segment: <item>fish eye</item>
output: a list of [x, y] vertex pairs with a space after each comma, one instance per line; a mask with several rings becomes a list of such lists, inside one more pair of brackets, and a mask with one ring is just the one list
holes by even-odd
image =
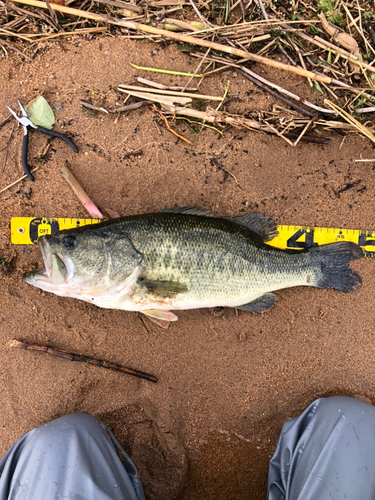
[[62, 244], [63, 244], [65, 248], [72, 249], [76, 247], [77, 241], [75, 236], [67, 236], [62, 240]]

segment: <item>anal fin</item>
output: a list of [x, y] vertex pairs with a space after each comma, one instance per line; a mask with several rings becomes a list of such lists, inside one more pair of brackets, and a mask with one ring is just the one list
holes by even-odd
[[171, 321], [176, 321], [179, 319], [178, 318], [175, 314], [170, 311], [166, 310], [156, 310], [152, 309], [154, 310], [145, 310], [139, 311], [143, 314], [147, 316], [147, 317], [170, 322]]
[[261, 313], [274, 306], [277, 300], [277, 298], [273, 293], [267, 293], [252, 302], [240, 306], [236, 306], [237, 309], [246, 311], [253, 312]]

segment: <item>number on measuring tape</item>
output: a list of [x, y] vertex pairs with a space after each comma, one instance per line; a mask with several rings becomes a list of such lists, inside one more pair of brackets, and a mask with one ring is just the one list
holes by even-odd
[[[317, 243], [314, 242], [314, 229], [308, 228], [303, 228], [296, 231], [287, 241], [287, 248], [309, 248], [313, 246], [317, 246]], [[302, 236], [306, 235], [304, 241], [299, 241]]]
[[59, 223], [57, 219], [35, 218], [30, 221], [29, 230], [30, 240], [35, 244], [40, 236], [48, 234], [53, 234], [59, 231]]

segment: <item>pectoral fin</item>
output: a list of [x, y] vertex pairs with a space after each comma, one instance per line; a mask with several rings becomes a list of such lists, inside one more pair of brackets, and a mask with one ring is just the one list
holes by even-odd
[[278, 298], [273, 294], [267, 292], [266, 294], [251, 302], [240, 306], [236, 306], [237, 309], [246, 311], [253, 312], [261, 313], [274, 306]]
[[159, 320], [168, 321], [177, 321], [178, 317], [170, 311], [166, 310], [142, 310], [140, 312], [149, 317], [152, 318]]
[[179, 294], [183, 293], [188, 291], [187, 285], [172, 281], [153, 280], [145, 278], [139, 281], [140, 287], [147, 290], [151, 294], [164, 298], [172, 298]]

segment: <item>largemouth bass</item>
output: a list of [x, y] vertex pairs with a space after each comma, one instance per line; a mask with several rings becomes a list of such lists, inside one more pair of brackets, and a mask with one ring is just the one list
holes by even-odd
[[276, 297], [271, 292], [284, 288], [303, 285], [352, 292], [361, 285], [361, 277], [346, 265], [349, 261], [363, 256], [361, 247], [349, 242], [339, 242], [311, 248], [305, 251], [283, 251], [265, 244], [277, 234], [276, 225], [266, 215], [254, 213], [235, 218], [215, 217], [199, 208], [168, 209], [160, 213], [125, 217], [40, 237], [38, 242], [44, 260], [45, 268], [25, 273], [23, 277], [27, 283], [58, 295], [87, 301], [100, 307], [136, 311], [160, 320], [173, 321], [178, 319], [171, 310], [226, 306], [253, 312], [262, 312], [275, 305]]

